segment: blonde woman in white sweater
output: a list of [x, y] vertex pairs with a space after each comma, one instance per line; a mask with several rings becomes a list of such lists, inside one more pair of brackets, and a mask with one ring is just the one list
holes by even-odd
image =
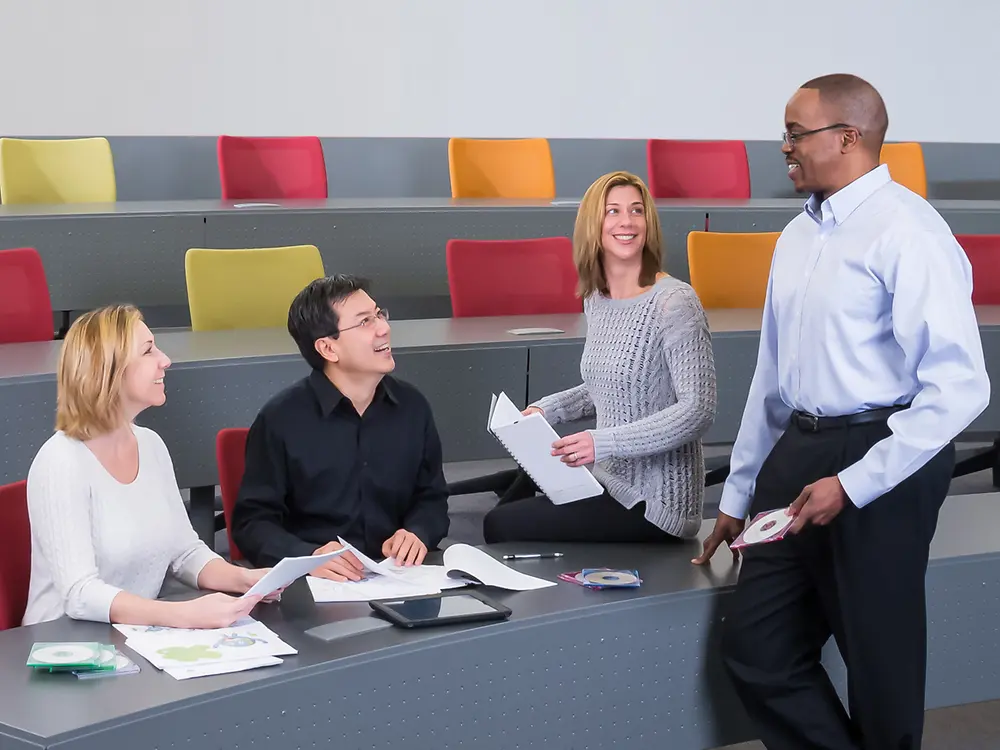
[[170, 364], [136, 308], [123, 305], [104, 308], [82, 315], [69, 329], [58, 360], [56, 433], [40, 448], [30, 468], [27, 485], [31, 538], [31, 574], [24, 626], [65, 616], [77, 619], [128, 624], [198, 628], [226, 627], [249, 613], [260, 597], [241, 599], [221, 592], [182, 602], [156, 601], [168, 569], [189, 586], [242, 595], [266, 572], [230, 565], [199, 540], [186, 514], [167, 449], [157, 434], [132, 422], [142, 410], [165, 403], [164, 375]]

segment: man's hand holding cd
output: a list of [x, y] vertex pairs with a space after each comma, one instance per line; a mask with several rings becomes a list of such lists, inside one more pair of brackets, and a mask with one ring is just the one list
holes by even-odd
[[788, 531], [789, 534], [795, 534], [802, 530], [807, 524], [826, 525], [835, 519], [843, 509], [848, 499], [839, 478], [835, 476], [821, 479], [816, 482], [806, 486], [789, 508], [789, 514], [796, 517]]

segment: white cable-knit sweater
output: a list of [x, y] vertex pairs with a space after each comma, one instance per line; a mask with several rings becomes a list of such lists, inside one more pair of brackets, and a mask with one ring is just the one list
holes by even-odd
[[193, 529], [180, 496], [169, 453], [161, 438], [149, 429], [133, 426], [139, 453], [139, 472], [130, 485], [116, 481], [83, 443], [57, 431], [41, 448], [30, 466], [27, 485], [28, 506], [31, 529], [31, 576], [24, 625], [55, 619], [65, 614], [76, 619], [109, 622], [111, 602], [121, 590], [146, 598], [156, 599], [168, 569], [190, 586], [195, 586], [202, 567], [218, 556], [201, 541]]
[[588, 328], [581, 364], [582, 385], [544, 398], [534, 404], [551, 424], [572, 421], [596, 414], [596, 429], [591, 431], [595, 447], [594, 475], [615, 499], [628, 508], [645, 501], [645, 518], [668, 533], [685, 538], [697, 535], [702, 521], [705, 469], [700, 439], [711, 426], [717, 409], [716, 378], [710, 333], [706, 316], [697, 295], [689, 285], [671, 277], [663, 277], [643, 295], [615, 301], [596, 292], [584, 301]]

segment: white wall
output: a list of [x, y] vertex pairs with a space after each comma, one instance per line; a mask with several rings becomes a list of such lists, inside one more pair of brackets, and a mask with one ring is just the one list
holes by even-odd
[[882, 92], [890, 109], [890, 137], [897, 140], [1000, 142], [1000, 107], [996, 85], [1000, 4], [995, 0], [857, 0], [815, 3], [802, 0], [219, 0], [81, 0], [0, 0], [0, 58], [3, 62], [0, 133], [24, 135], [120, 135], [315, 134], [325, 136], [480, 137], [637, 138], [648, 137], [778, 139], [784, 103], [797, 84], [827, 72], [854, 72], [871, 80]]

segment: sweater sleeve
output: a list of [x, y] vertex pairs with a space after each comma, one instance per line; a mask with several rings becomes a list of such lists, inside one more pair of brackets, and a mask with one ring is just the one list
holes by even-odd
[[542, 409], [544, 418], [552, 425], [576, 421], [595, 414], [595, 407], [589, 391], [585, 384], [581, 385], [547, 396], [531, 404]]
[[62, 600], [65, 613], [73, 619], [109, 622], [111, 604], [121, 589], [100, 580], [92, 533], [92, 484], [79, 451], [87, 449], [75, 441], [60, 435], [47, 442], [35, 457], [28, 474], [27, 489], [29, 519], [33, 541], [33, 553], [42, 556], [50, 569], [55, 588]]
[[676, 402], [641, 419], [615, 427], [589, 431], [595, 441], [595, 462], [611, 457], [637, 457], [670, 451], [702, 437], [714, 422], [717, 403], [717, 386], [711, 337], [706, 315], [693, 291], [665, 295], [659, 305], [662, 327], [663, 360], [676, 394]]
[[170, 454], [161, 437], [151, 430], [145, 430], [150, 452], [154, 455], [159, 474], [159, 478], [164, 490], [163, 496], [168, 498], [171, 522], [170, 529], [164, 529], [163, 533], [170, 535], [170, 546], [172, 550], [170, 569], [172, 574], [185, 584], [193, 588], [197, 588], [199, 575], [204, 566], [210, 561], [221, 558], [198, 537], [192, 525], [179, 490]]

